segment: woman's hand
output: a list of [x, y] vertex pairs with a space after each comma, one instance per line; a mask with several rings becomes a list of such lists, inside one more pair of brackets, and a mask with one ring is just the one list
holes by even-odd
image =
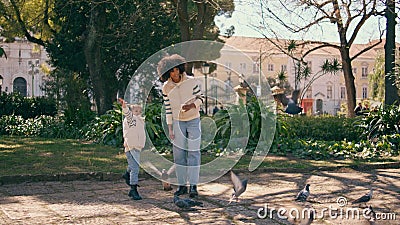
[[185, 112], [193, 108], [196, 108], [196, 105], [193, 103], [189, 103], [191, 104], [186, 104], [182, 106], [182, 110]]

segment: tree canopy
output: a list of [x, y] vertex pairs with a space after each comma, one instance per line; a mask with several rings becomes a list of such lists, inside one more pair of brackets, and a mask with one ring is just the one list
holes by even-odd
[[[77, 79], [81, 79], [87, 86], [78, 93], [94, 98], [98, 114], [102, 114], [110, 109], [118, 91], [123, 91], [135, 70], [147, 57], [163, 48], [181, 40], [203, 39], [216, 40], [219, 32], [213, 21], [214, 16], [219, 12], [233, 10], [233, 0], [202, 1], [130, 0], [105, 1], [101, 0], [66, 1], [44, 0], [8, 0], [0, 2], [0, 11], [5, 11], [0, 17], [0, 35], [6, 37], [7, 41], [13, 41], [15, 37], [24, 37], [29, 41], [44, 46], [49, 53], [52, 66], [59, 68], [53, 76], [73, 76]], [[188, 35], [193, 37], [185, 39]], [[72, 79], [60, 79], [66, 81]]]

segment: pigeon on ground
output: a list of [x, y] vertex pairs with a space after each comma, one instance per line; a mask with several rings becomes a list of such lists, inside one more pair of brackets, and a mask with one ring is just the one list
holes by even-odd
[[174, 197], [173, 201], [175, 205], [182, 209], [187, 210], [192, 210], [192, 207], [197, 206], [203, 207], [203, 202], [198, 201], [186, 198], [179, 198], [178, 196], [174, 195]]
[[295, 201], [302, 201], [302, 202], [306, 201], [307, 197], [310, 195], [310, 189], [309, 191], [310, 184], [306, 184], [306, 185], [297, 195]]
[[155, 172], [161, 177], [162, 182], [163, 190], [168, 191], [172, 190], [171, 184], [165, 181], [168, 180], [169, 176], [173, 173], [176, 167], [174, 163], [169, 169], [168, 168], [168, 172], [166, 169], [162, 169], [161, 173], [153, 164], [149, 163], [147, 165]]
[[357, 199], [352, 202], [352, 204], [366, 203], [367, 202], [371, 200], [369, 199], [372, 199], [373, 192], [371, 188], [370, 191], [370, 192]]
[[295, 90], [292, 92], [292, 96], [289, 98], [283, 93], [274, 94], [275, 99], [280, 102], [282, 103], [282, 105], [286, 107], [284, 111], [289, 114], [293, 115], [300, 114], [298, 113], [302, 112], [303, 108], [298, 106], [297, 103], [297, 102], [300, 92], [299, 90]]
[[238, 201], [238, 197], [243, 193], [244, 193], [247, 187], [247, 183], [248, 181], [247, 179], [241, 180], [240, 179], [232, 170], [231, 173], [231, 180], [233, 184], [234, 192], [232, 195], [228, 204], [230, 204], [235, 198], [236, 202]]

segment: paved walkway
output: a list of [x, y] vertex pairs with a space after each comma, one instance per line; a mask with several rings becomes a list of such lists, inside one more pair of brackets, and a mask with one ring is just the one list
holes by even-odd
[[[166, 192], [162, 190], [160, 181], [150, 178], [146, 178], [139, 181], [141, 186], [139, 190], [144, 199], [140, 201], [130, 200], [127, 196], [128, 188], [122, 179], [117, 181], [98, 181], [94, 180], [82, 181], [52, 182], [42, 182], [0, 185], [0, 224], [176, 224], [308, 224], [309, 219], [283, 220], [278, 218], [276, 209], [283, 208], [295, 215], [295, 209], [314, 208], [316, 212], [313, 224], [400, 224], [400, 169], [390, 169], [362, 172], [346, 169], [337, 171], [321, 172], [312, 172], [307, 174], [293, 173], [240, 173], [240, 178], [249, 177], [248, 189], [243, 195], [240, 202], [227, 205], [227, 201], [232, 192], [232, 186], [227, 175], [216, 181], [199, 187], [199, 200], [204, 202], [204, 207], [199, 208], [195, 211], [181, 211], [172, 202], [173, 191]], [[345, 209], [353, 207], [358, 210], [357, 205], [347, 205], [340, 209], [336, 202], [337, 198], [341, 196], [346, 197], [349, 202], [367, 193], [371, 186], [374, 190], [374, 198], [367, 204], [373, 206], [374, 211], [381, 216], [388, 217], [392, 215], [390, 219], [372, 222], [363, 217], [345, 219]], [[311, 184], [309, 202], [299, 203], [293, 201], [296, 194], [307, 183]], [[268, 207], [268, 215], [265, 219], [257, 216], [258, 209]], [[324, 214], [320, 213], [329, 207], [338, 209], [336, 213], [337, 218], [332, 218], [326, 210]], [[269, 214], [273, 215], [273, 219], [269, 219]]]

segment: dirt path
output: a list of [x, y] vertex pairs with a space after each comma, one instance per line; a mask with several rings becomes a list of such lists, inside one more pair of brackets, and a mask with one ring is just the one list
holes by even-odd
[[[324, 172], [316, 172], [304, 174], [296, 173], [240, 173], [240, 178], [249, 177], [248, 189], [243, 195], [240, 202], [227, 205], [232, 189], [229, 178], [225, 176], [214, 182], [199, 187], [199, 200], [204, 202], [204, 207], [194, 211], [181, 211], [172, 202], [173, 191], [167, 192], [163, 191], [159, 181], [148, 178], [141, 180], [139, 190], [144, 199], [140, 201], [133, 201], [126, 197], [128, 188], [122, 180], [116, 182], [102, 181], [41, 182], [35, 183], [12, 184], [0, 186], [0, 224], [176, 224], [307, 224], [308, 219], [279, 219], [277, 213], [279, 208], [288, 212], [278, 214], [282, 217], [296, 214], [296, 210], [300, 212], [305, 208], [315, 208], [315, 218], [312, 224], [349, 224], [353, 225], [364, 224], [400, 224], [400, 169], [390, 169], [361, 172], [348, 169], [338, 171]], [[348, 204], [342, 207], [337, 206], [337, 197], [344, 197], [349, 202], [363, 195], [369, 191], [371, 186], [374, 191], [374, 198], [367, 204], [372, 206], [378, 216], [389, 218], [385, 220], [377, 219], [373, 223], [362, 215], [363, 208], [359, 209], [357, 205]], [[299, 203], [292, 201], [297, 193], [307, 183], [311, 184], [309, 202]], [[268, 208], [266, 218], [262, 218], [264, 212], [263, 208]], [[346, 214], [352, 217], [351, 212], [355, 213], [354, 218], [346, 218]], [[358, 219], [356, 212], [361, 212]]]

